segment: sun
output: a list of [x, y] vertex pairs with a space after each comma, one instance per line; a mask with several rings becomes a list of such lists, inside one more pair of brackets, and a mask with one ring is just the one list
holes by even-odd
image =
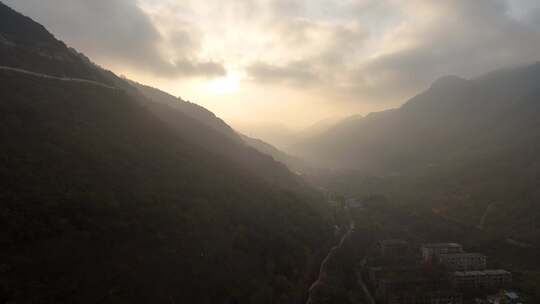
[[241, 77], [239, 73], [230, 73], [226, 75], [228, 76], [218, 78], [208, 82], [207, 86], [207, 90], [212, 93], [221, 95], [224, 94], [231, 94], [237, 92], [239, 89]]

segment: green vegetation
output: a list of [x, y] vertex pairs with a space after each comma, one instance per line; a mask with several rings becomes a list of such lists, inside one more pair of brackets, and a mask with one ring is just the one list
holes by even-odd
[[7, 70], [0, 70], [0, 237], [0, 302], [38, 303], [296, 303], [303, 300], [331, 236], [329, 213], [321, 196], [283, 166], [232, 137], [233, 130], [207, 110], [147, 87], [136, 88], [123, 79], [94, 65], [85, 57], [56, 40], [45, 28], [0, 3], [0, 65], [61, 77], [95, 80], [118, 88], [110, 89], [88, 83], [54, 80]]
[[431, 210], [444, 217], [468, 226], [479, 226], [498, 235], [503, 239], [510, 238], [525, 244], [540, 247], [540, 210], [537, 203], [540, 197], [538, 172], [540, 160], [540, 126], [538, 122], [540, 111], [538, 100], [540, 96], [540, 63], [528, 66], [497, 71], [475, 79], [467, 80], [456, 77], [445, 77], [437, 81], [428, 89], [408, 101], [400, 108], [346, 120], [322, 134], [308, 140], [297, 147], [309, 158], [343, 169], [329, 172], [313, 179], [323, 180], [322, 186], [355, 196], [383, 193], [390, 201], [400, 205]]
[[351, 197], [377, 201], [371, 212], [378, 210], [378, 222], [419, 241], [454, 241], [462, 243], [472, 251], [483, 252], [489, 256], [492, 267], [506, 268], [520, 275], [515, 287], [534, 298], [533, 303], [539, 302], [536, 293], [538, 282], [532, 274], [539, 270], [538, 257], [540, 253], [540, 209], [537, 202], [540, 197], [538, 168], [540, 151], [539, 105], [540, 87], [537, 80], [540, 74], [540, 63], [529, 66], [499, 71], [471, 80], [448, 77], [437, 81], [431, 88], [411, 99], [401, 108], [344, 121], [327, 132], [304, 143], [307, 157], [346, 169], [315, 173], [308, 177], [315, 183], [330, 190], [341, 192]]
[[81, 303], [181, 302], [214, 303], [263, 303], [270, 302], [293, 303], [304, 296], [309, 270], [315, 268], [320, 258], [319, 249], [330, 237], [318, 200], [305, 194], [282, 188], [255, 176], [242, 166], [185, 139], [122, 91], [102, 88], [91, 85], [50, 80], [5, 71], [0, 73], [0, 230], [2, 234], [0, 293], [2, 301], [14, 300], [23, 303], [76, 302]]

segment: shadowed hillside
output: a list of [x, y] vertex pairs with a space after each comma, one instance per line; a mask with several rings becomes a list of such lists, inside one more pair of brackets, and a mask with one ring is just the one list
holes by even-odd
[[[11, 42], [26, 39], [24, 44], [3, 43], [0, 48], [2, 64], [43, 74], [43, 76], [0, 68], [0, 242], [1, 248], [0, 302], [28, 303], [296, 303], [305, 296], [311, 268], [316, 269], [320, 249], [330, 238], [326, 212], [320, 196], [273, 159], [241, 144], [185, 113], [141, 95], [136, 89], [111, 73], [100, 69], [78, 54], [65, 60], [43, 55], [36, 45], [67, 55], [72, 53], [37, 24], [0, 4], [0, 16], [9, 16], [9, 22], [0, 22], [0, 35]], [[87, 79], [108, 84], [112, 88], [70, 78]], [[32, 41], [36, 31], [40, 33], [39, 40]], [[46, 74], [61, 78], [46, 78]]]
[[142, 93], [144, 97], [137, 96], [144, 106], [185, 138], [189, 138], [192, 142], [221, 155], [225, 156], [230, 160], [250, 170], [253, 174], [273, 183], [289, 189], [302, 190], [307, 193], [314, 192], [302, 179], [292, 174], [285, 165], [291, 165], [292, 158], [276, 157], [275, 150], [260, 149], [260, 145], [254, 145], [244, 137], [235, 131], [211, 112], [195, 104], [181, 100], [157, 89], [146, 86], [135, 84], [137, 91]]

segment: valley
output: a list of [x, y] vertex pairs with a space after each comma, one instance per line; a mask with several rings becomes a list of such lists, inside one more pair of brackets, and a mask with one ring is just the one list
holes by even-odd
[[[355, 228], [344, 233], [342, 243], [331, 251], [324, 264], [324, 284], [319, 283], [311, 292], [310, 303], [391, 303], [390, 296], [408, 294], [420, 301], [420, 296], [429, 297], [455, 297], [454, 300], [439, 300], [439, 303], [474, 303], [475, 299], [485, 298], [489, 295], [495, 298], [501, 286], [484, 290], [470, 291], [451, 290], [452, 278], [446, 275], [447, 267], [432, 263], [422, 262], [422, 251], [418, 248], [428, 246], [432, 243], [451, 244], [459, 243], [467, 252], [480, 252], [488, 257], [487, 268], [505, 269], [511, 272], [512, 282], [504, 285], [507, 291], [516, 293], [523, 303], [535, 303], [538, 298], [538, 282], [533, 275], [539, 271], [536, 259], [539, 253], [537, 248], [519, 246], [472, 226], [467, 226], [455, 221], [432, 214], [411, 213], [406, 209], [397, 207], [389, 202], [383, 197], [367, 197], [361, 200], [355, 199], [355, 207], [350, 207], [343, 198], [340, 208], [349, 215]], [[381, 279], [373, 280], [371, 272], [377, 269], [382, 269], [386, 272], [396, 272], [395, 276], [404, 271], [412, 272], [401, 279], [416, 283], [412, 286], [404, 285], [395, 293], [386, 290], [384, 294], [377, 287]], [[381, 256], [381, 244], [399, 241], [403, 243], [403, 248]], [[514, 258], [520, 256], [519, 262]]]
[[[528, 15], [530, 9], [507, 1], [395, 2], [347, 1], [336, 3], [265, 0], [198, 4], [194, 1], [70, 1], [62, 3], [0, 0], [0, 304], [85, 303], [316, 304], [503, 304], [540, 303], [540, 65], [537, 55], [538, 15]], [[480, 24], [467, 22], [483, 19], [491, 27], [479, 29], [485, 44], [498, 50], [453, 52]], [[512, 45], [503, 47], [493, 41], [503, 31]], [[456, 31], [446, 42], [439, 41], [441, 29]], [[224, 117], [233, 117], [238, 125], [250, 125], [239, 132]], [[429, 24], [417, 37], [408, 35]], [[458, 63], [449, 59], [458, 53]], [[420, 43], [429, 38], [437, 43]]]

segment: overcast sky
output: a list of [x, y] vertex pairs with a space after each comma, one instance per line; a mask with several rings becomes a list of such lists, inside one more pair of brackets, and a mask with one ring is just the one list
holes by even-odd
[[61, 40], [85, 53], [99, 64], [131, 78], [157, 87], [207, 107], [235, 126], [244, 127], [255, 124], [279, 124], [293, 128], [302, 127], [326, 118], [371, 112], [397, 106], [441, 76], [451, 74], [469, 78], [502, 67], [532, 63], [540, 59], [540, 1], [528, 0], [230, 0], [3, 0], [7, 4], [43, 24]]

